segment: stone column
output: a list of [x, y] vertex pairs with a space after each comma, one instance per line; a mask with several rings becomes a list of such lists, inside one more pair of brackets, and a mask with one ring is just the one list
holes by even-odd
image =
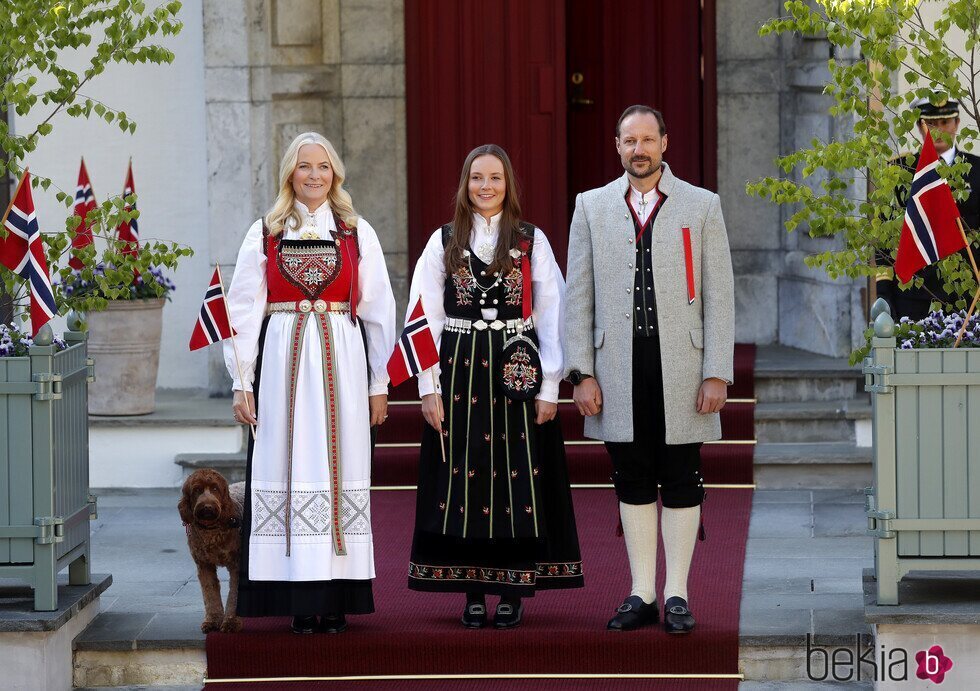
[[[822, 271], [805, 266], [805, 257], [840, 245], [835, 238], [810, 239], [804, 227], [788, 234], [783, 224], [795, 210], [745, 195], [745, 182], [780, 173], [773, 163], [778, 156], [808, 146], [813, 136], [825, 140], [848, 133], [851, 123], [828, 115], [832, 100], [821, 92], [828, 78], [827, 65], [831, 44], [823, 38], [806, 39], [790, 36], [759, 37], [758, 30], [766, 20], [784, 13], [781, 0], [717, 0], [719, 192], [729, 232], [735, 275], [736, 341], [763, 344], [780, 343], [831, 356], [846, 356], [859, 341], [865, 324], [864, 281], [832, 280]], [[854, 197], [864, 193], [858, 189], [848, 191]], [[815, 175], [807, 183], [820, 185]], [[854, 57], [840, 54], [837, 59]]]

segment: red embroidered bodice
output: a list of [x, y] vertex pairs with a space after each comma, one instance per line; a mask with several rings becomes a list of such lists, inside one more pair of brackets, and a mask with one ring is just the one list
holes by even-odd
[[356, 233], [339, 221], [336, 226], [341, 229], [331, 240], [294, 240], [284, 239], [281, 234], [274, 236], [264, 232], [268, 302], [286, 302], [317, 299], [336, 302], [350, 301], [354, 312], [357, 300], [357, 270], [359, 258]]

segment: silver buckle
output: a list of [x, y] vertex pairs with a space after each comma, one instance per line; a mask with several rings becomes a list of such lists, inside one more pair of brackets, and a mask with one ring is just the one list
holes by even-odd
[[489, 326], [487, 322], [482, 319], [472, 323], [472, 327], [476, 329], [481, 331], [486, 330]]
[[313, 309], [318, 313], [325, 313], [327, 310], [327, 302], [321, 299], [317, 299], [313, 304]]
[[500, 320], [494, 320], [490, 325], [491, 328], [496, 331], [499, 331], [505, 328], [506, 323]]
[[305, 299], [300, 301], [297, 306], [300, 312], [307, 313], [311, 311], [313, 307], [312, 303], [309, 300]]

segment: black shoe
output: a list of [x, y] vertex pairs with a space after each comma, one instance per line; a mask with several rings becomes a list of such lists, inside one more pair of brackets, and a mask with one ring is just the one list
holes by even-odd
[[321, 615], [319, 626], [317, 630], [322, 633], [330, 633], [334, 634], [344, 632], [347, 628], [347, 621], [343, 613], [338, 615]]
[[651, 624], [657, 623], [659, 616], [659, 609], [656, 601], [650, 604], [645, 603], [639, 596], [632, 595], [627, 597], [617, 610], [617, 614], [607, 623], [607, 629], [618, 631], [630, 631]]
[[313, 634], [317, 625], [317, 618], [314, 616], [294, 616], [292, 622], [291, 629], [294, 634]]
[[686, 600], [680, 597], [675, 596], [665, 600], [664, 611], [664, 626], [667, 633], [680, 634], [689, 633], [695, 626], [695, 619], [688, 607]]
[[516, 604], [512, 602], [502, 601], [496, 606], [494, 621], [494, 627], [500, 629], [505, 629], [518, 627], [521, 624], [523, 611], [523, 603], [519, 600]]
[[476, 629], [484, 627], [487, 623], [487, 611], [485, 602], [477, 600], [478, 601], [468, 601], [463, 613], [461, 620], [462, 624], [466, 627]]

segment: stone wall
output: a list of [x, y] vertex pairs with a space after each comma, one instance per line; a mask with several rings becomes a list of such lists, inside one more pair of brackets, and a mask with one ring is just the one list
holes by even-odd
[[[357, 210], [376, 228], [384, 248], [395, 293], [403, 310], [407, 292], [407, 223], [403, 21], [401, 0], [204, 0], [210, 230], [214, 257], [230, 278], [242, 237], [252, 221], [264, 214], [274, 200], [280, 156], [294, 136], [305, 131], [319, 131], [334, 143], [347, 168], [347, 186]], [[210, 389], [215, 393], [225, 393], [231, 388], [218, 348], [211, 356]]]
[[831, 248], [833, 240], [810, 238], [803, 229], [789, 234], [782, 224], [794, 211], [745, 194], [745, 182], [778, 173], [773, 161], [779, 155], [807, 146], [813, 137], [827, 139], [847, 131], [849, 124], [829, 117], [827, 110], [832, 101], [821, 93], [826, 80], [830, 45], [826, 40], [781, 36], [760, 37], [757, 30], [768, 19], [782, 14], [782, 0], [719, 0], [717, 6], [718, 90], [718, 183], [732, 248], [736, 293], [736, 340], [761, 344], [780, 343], [827, 355], [842, 356], [849, 353], [864, 329], [866, 281], [831, 281], [823, 271], [807, 268], [804, 257]]

